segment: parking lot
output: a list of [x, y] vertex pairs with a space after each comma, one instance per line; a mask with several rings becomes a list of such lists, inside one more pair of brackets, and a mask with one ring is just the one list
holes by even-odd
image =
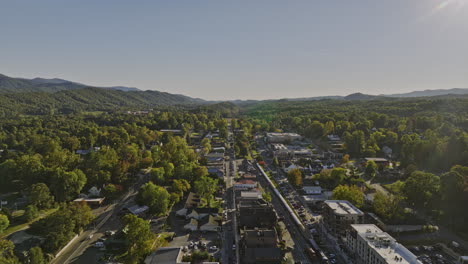
[[221, 238], [219, 232], [209, 232], [205, 233], [198, 231], [190, 232], [183, 229], [183, 226], [188, 222], [185, 219], [178, 217], [172, 215], [170, 221], [171, 227], [169, 231], [176, 233], [173, 239], [169, 244], [168, 247], [182, 247], [184, 254], [189, 255], [193, 251], [198, 250], [203, 251], [207, 251], [217, 259], [220, 257]]
[[437, 245], [432, 245], [412, 246], [408, 248], [408, 249], [414, 253], [423, 264], [455, 264], [456, 260], [452, 257], [443, 251], [443, 246], [439, 244], [435, 244]]

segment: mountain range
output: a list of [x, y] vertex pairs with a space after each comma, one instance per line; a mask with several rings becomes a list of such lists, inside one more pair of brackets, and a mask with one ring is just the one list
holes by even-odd
[[[221, 101], [207, 101], [182, 95], [151, 90], [143, 91], [137, 88], [124, 86], [98, 87], [88, 85], [57, 78], [49, 79], [39, 77], [34, 79], [16, 78], [0, 74], [0, 96], [6, 96], [12, 100], [19, 95], [13, 94], [24, 93], [34, 93], [38, 96], [44, 96], [39, 93], [48, 93], [48, 97], [55, 98], [71, 104], [76, 100], [81, 104], [91, 103], [97, 101], [104, 103], [104, 105], [125, 106], [132, 106], [141, 105], [148, 106], [165, 105], [188, 104], [213, 103]], [[331, 100], [368, 100], [379, 99], [388, 97], [399, 98], [419, 97], [449, 95], [461, 95], [468, 94], [468, 88], [455, 88], [451, 89], [447, 89], [416, 91], [405, 93], [383, 95], [372, 95], [360, 93], [356, 93], [345, 96], [326, 96], [280, 99], [288, 101], [306, 101], [330, 99]], [[250, 104], [258, 102], [262, 100], [231, 100], [233, 104]], [[263, 100], [264, 101], [277, 101], [275, 100]]]
[[[55, 92], [65, 90], [72, 90], [93, 87], [93, 86], [83, 84], [62, 79], [56, 78], [51, 79], [41, 78], [28, 79], [24, 78], [16, 78], [10, 77], [0, 74], [0, 93], [25, 92]], [[94, 87], [104, 89], [126, 91], [140, 91], [139, 89], [131, 87], [119, 86], [114, 86], [110, 87]]]

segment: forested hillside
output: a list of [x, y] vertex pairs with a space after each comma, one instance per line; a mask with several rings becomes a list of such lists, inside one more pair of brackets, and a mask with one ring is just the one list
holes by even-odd
[[114, 90], [109, 90], [97, 88], [85, 88], [83, 89], [61, 91], [53, 93], [40, 92], [20, 93], [10, 93], [0, 94], [0, 116], [10, 116], [18, 114], [29, 114], [33, 115], [52, 114], [61, 114], [74, 113], [84, 111], [105, 111], [119, 109], [144, 109], [158, 106], [179, 105], [187, 105], [201, 103], [205, 101], [185, 96], [156, 91], [132, 91], [126, 92]]

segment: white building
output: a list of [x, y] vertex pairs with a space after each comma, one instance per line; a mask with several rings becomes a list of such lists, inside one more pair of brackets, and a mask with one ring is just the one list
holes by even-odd
[[241, 191], [241, 194], [239, 199], [244, 200], [257, 200], [262, 198], [262, 193], [260, 191], [256, 190], [252, 191]]
[[277, 143], [273, 143], [275, 144], [271, 144], [273, 152], [273, 156], [281, 160], [285, 160], [289, 158], [290, 153], [288, 148], [283, 144]]
[[402, 264], [420, 264], [416, 256], [402, 245], [396, 242], [396, 240], [387, 233], [384, 232], [376, 226], [372, 224], [356, 224], [351, 226], [351, 230], [347, 233], [346, 244], [350, 251], [353, 252], [353, 256], [356, 264], [391, 264], [395, 263]]
[[318, 195], [322, 193], [322, 188], [319, 186], [304, 186], [303, 188], [304, 192], [308, 195]]
[[299, 134], [295, 133], [267, 133], [267, 138], [270, 143], [283, 143], [290, 142], [296, 140], [301, 140], [302, 138]]

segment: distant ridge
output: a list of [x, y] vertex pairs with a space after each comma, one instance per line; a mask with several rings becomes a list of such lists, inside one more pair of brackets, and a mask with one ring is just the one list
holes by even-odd
[[[65, 90], [72, 90], [93, 87], [93, 86], [88, 85], [66, 80], [58, 78], [54, 78], [50, 79], [37, 77], [32, 79], [10, 77], [5, 75], [0, 74], [0, 93], [6, 93], [29, 92], [55, 92]], [[125, 91], [140, 91], [138, 88], [122, 86], [111, 86], [113, 87], [94, 87], [96, 88]]]
[[138, 109], [155, 107], [160, 106], [204, 104], [208, 101], [183, 95], [167, 93], [154, 90], [142, 91], [136, 88], [120, 86], [108, 87], [93, 87], [78, 83], [56, 78], [52, 79], [36, 78], [32, 79], [14, 78], [0, 74], [0, 103], [7, 112], [15, 113], [15, 112], [31, 114], [43, 114], [44, 109], [52, 109], [59, 113], [63, 113], [79, 111], [100, 111], [121, 108], [134, 108]]
[[415, 91], [407, 93], [403, 93], [386, 95], [382, 95], [382, 96], [391, 97], [422, 97], [431, 96], [452, 95], [459, 95], [468, 94], [468, 88], [454, 88], [450, 89], [439, 89], [433, 90]]

